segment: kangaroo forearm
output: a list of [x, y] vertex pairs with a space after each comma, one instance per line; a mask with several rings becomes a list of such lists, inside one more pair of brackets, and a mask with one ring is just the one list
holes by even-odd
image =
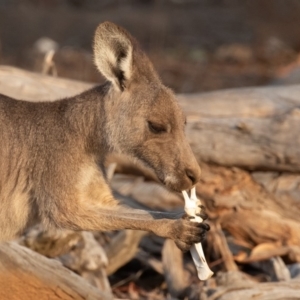
[[67, 220], [60, 220], [60, 225], [65, 228], [89, 231], [105, 231], [129, 229], [149, 231], [163, 237], [170, 237], [171, 233], [170, 232], [175, 218], [176, 220], [176, 214], [172, 213], [146, 211], [122, 207], [121, 208], [109, 209], [101, 209], [93, 211], [89, 211], [81, 212], [80, 215], [72, 215], [72, 218]]
[[182, 214], [181, 214], [177, 212], [164, 212], [147, 210], [135, 209], [124, 206], [121, 206], [118, 211], [121, 212], [119, 213], [127, 216], [125, 217], [131, 217], [137, 219], [147, 219], [151, 220], [168, 219], [176, 219], [180, 218]]

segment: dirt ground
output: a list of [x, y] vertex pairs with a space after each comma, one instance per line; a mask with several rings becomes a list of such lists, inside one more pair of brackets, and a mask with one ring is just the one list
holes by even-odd
[[38, 41], [44, 37], [50, 38], [57, 43], [54, 61], [59, 76], [72, 78], [88, 81], [101, 82], [102, 78], [94, 68], [92, 58], [92, 37], [97, 24], [105, 20], [113, 21], [128, 29], [140, 42], [142, 46], [150, 56], [164, 83], [180, 93], [187, 93], [235, 87], [264, 85], [272, 83], [276, 79], [284, 76], [296, 65], [300, 48], [300, 3], [296, 0], [279, 1], [257, 0], [246, 1], [228, 0], [177, 1], [131, 0], [107, 1], [75, 0], [64, 1], [52, 0], [0, 0], [0, 64], [8, 64], [39, 72], [43, 69], [44, 54]]

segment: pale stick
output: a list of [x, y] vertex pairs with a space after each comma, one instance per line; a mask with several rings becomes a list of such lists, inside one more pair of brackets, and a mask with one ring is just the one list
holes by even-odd
[[[206, 261], [201, 243], [197, 243], [192, 246], [190, 251], [195, 265], [197, 270], [199, 279], [202, 280], [206, 280], [210, 278], [213, 274], [213, 273], [210, 269]], [[185, 212], [186, 212], [188, 216], [190, 216], [195, 217], [190, 221], [197, 222], [203, 222], [202, 217], [195, 215], [200, 213], [201, 209], [199, 206], [201, 203], [199, 199], [197, 199], [195, 187], [194, 186], [191, 190], [191, 198], [186, 191], [182, 191], [183, 196], [185, 201]]]

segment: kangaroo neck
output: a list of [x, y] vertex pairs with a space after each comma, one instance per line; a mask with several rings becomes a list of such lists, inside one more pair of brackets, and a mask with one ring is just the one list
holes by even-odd
[[85, 142], [86, 151], [95, 156], [98, 160], [102, 161], [109, 151], [106, 128], [106, 120], [107, 116], [105, 106], [106, 108], [105, 102], [111, 85], [107, 82], [106, 84], [92, 88], [74, 97], [62, 100], [60, 104], [65, 110], [65, 117], [67, 121], [71, 126], [75, 135], [78, 135], [78, 139], [81, 139], [82, 135]]

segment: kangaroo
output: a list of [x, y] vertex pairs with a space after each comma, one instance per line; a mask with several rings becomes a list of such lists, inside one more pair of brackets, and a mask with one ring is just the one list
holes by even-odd
[[170, 189], [176, 191], [190, 189], [200, 178], [200, 169], [184, 134], [185, 117], [177, 102], [172, 91], [162, 84], [151, 63], [134, 38], [125, 30], [110, 22], [103, 22], [96, 30], [94, 40], [94, 58], [96, 66], [108, 81], [104, 85], [95, 87], [76, 96], [52, 102], [32, 102], [13, 99], [0, 94], [0, 240], [5, 241], [21, 234], [29, 226], [36, 222], [42, 222], [45, 227], [63, 228], [73, 230], [102, 231], [128, 229], [145, 230], [166, 238], [173, 239], [179, 248], [186, 252], [193, 243], [201, 242], [209, 228], [208, 224], [192, 222], [178, 214], [139, 210], [123, 206], [114, 197], [106, 179], [104, 164], [108, 153], [124, 153], [154, 171], [160, 181]]

